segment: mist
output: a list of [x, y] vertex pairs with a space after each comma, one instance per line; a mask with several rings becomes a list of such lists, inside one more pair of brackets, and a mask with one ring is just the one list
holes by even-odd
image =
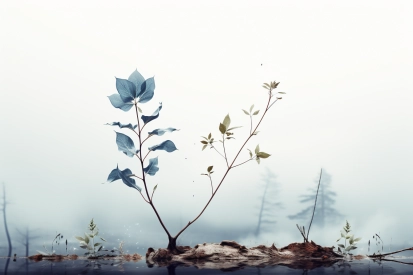
[[[117, 150], [114, 127], [104, 124], [112, 122], [137, 123], [134, 113], [113, 108], [107, 96], [116, 93], [115, 77], [126, 79], [136, 68], [145, 78], [154, 77], [156, 85], [154, 99], [140, 106], [144, 114], [152, 114], [161, 101], [163, 107], [158, 118], [149, 124], [144, 130], [172, 127], [180, 130], [151, 139], [149, 146], [170, 138], [179, 150], [171, 153], [161, 151], [153, 152], [159, 159], [159, 173], [147, 179], [150, 190], [157, 185], [154, 202], [168, 229], [173, 235], [198, 215], [210, 197], [211, 187], [208, 178], [202, 175], [210, 165], [214, 165], [213, 186], [217, 186], [225, 170], [225, 161], [214, 150], [202, 149], [201, 136], [219, 136], [219, 124], [229, 113], [233, 126], [243, 126], [234, 131], [235, 139], [227, 143], [230, 160], [234, 157], [249, 134], [250, 120], [242, 111], [253, 105], [262, 113], [265, 107], [267, 92], [260, 86], [271, 81], [281, 82], [276, 90], [287, 93], [269, 110], [256, 136], [245, 147], [252, 150], [258, 145], [271, 156], [257, 164], [254, 160], [232, 170], [204, 214], [177, 239], [182, 246], [231, 239], [249, 246], [275, 243], [276, 247], [303, 240], [295, 224], [308, 227], [312, 214], [300, 219], [289, 218], [312, 206], [314, 201], [300, 202], [305, 196], [313, 196], [322, 169], [330, 177], [328, 189], [335, 194], [326, 205], [338, 211], [321, 222], [314, 219], [309, 238], [320, 245], [334, 246], [347, 219], [356, 237], [362, 237], [357, 253], [366, 253], [368, 239], [379, 233], [386, 247], [413, 246], [411, 209], [413, 148], [413, 110], [413, 93], [410, 81], [413, 68], [412, 3], [408, 1], [348, 1], [344, 2], [316, 1], [275, 2], [215, 1], [195, 5], [190, 1], [158, 2], [124, 1], [119, 3], [38, 1], [34, 2], [1, 2], [0, 101], [0, 183], [4, 183], [7, 203], [7, 220], [14, 251], [25, 254], [21, 233], [28, 229], [32, 237], [29, 254], [50, 247], [54, 237], [60, 232], [68, 242], [68, 250], [83, 254], [75, 238], [85, 233], [91, 218], [96, 222], [108, 248], [117, 247], [122, 240], [130, 252], [144, 253], [148, 247], [167, 247], [167, 237], [149, 205], [145, 203], [138, 192], [119, 181], [103, 184], [116, 165], [138, 172], [139, 164], [136, 158], [129, 158]], [[4, 225], [0, 227], [0, 255], [8, 253]], [[262, 205], [262, 217], [269, 221], [256, 234]], [[273, 174], [266, 194], [268, 171]], [[240, 156], [240, 161], [249, 158], [245, 149]], [[66, 249], [62, 241], [57, 249]]]

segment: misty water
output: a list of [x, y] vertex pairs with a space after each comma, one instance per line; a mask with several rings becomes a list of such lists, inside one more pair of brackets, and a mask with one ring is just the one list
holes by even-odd
[[[178, 274], [220, 274], [229, 272], [232, 274], [289, 274], [413, 274], [413, 256], [399, 256], [391, 258], [392, 261], [379, 261], [368, 260], [340, 261], [328, 267], [319, 267], [311, 270], [303, 269], [293, 269], [282, 265], [276, 266], [251, 267], [245, 266], [238, 269], [221, 270], [217, 269], [199, 269], [190, 266], [148, 267], [144, 259], [137, 262], [123, 262], [107, 260], [100, 260], [96, 261], [86, 260], [81, 260], [54, 262], [45, 261], [35, 262], [20, 258], [15, 261], [9, 260], [7, 273], [4, 269], [7, 261], [4, 257], [0, 259], [0, 267], [4, 274]], [[391, 262], [394, 260], [407, 263]]]

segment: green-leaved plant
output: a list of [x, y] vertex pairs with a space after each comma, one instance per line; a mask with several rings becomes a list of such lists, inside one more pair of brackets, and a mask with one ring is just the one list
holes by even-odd
[[[168, 238], [168, 244], [167, 249], [172, 253], [177, 254], [181, 252], [177, 246], [177, 238], [192, 224], [202, 215], [217, 192], [230, 170], [252, 160], [256, 160], [259, 164], [261, 159], [269, 158], [269, 154], [260, 150], [259, 144], [255, 148], [254, 153], [249, 150], [249, 158], [239, 163], [236, 163], [240, 154], [252, 137], [258, 134], [257, 130], [268, 111], [276, 101], [282, 99], [275, 94], [283, 94], [283, 92], [273, 93], [273, 90], [278, 87], [279, 82], [264, 83], [263, 87], [268, 91], [268, 99], [264, 110], [254, 128], [253, 117], [259, 115], [259, 110], [253, 111], [254, 105], [250, 107], [249, 112], [244, 110], [242, 111], [250, 117], [250, 131], [245, 141], [232, 159], [228, 156], [226, 148], [228, 140], [234, 139], [233, 130], [241, 127], [231, 127], [231, 120], [229, 114], [225, 116], [223, 121], [218, 125], [218, 129], [221, 135], [220, 142], [222, 146], [222, 152], [214, 146], [215, 140], [211, 133], [201, 141], [203, 150], [208, 146], [216, 150], [225, 161], [226, 169], [215, 189], [212, 180], [213, 166], [208, 166], [206, 175], [209, 179], [211, 184], [211, 195], [204, 207], [196, 217], [189, 221], [174, 237], [169, 231], [165, 225], [155, 205], [153, 196], [159, 184], [151, 186], [147, 176], [153, 176], [159, 171], [158, 162], [158, 156], [148, 159], [146, 158], [155, 151], [165, 151], [169, 153], [177, 150], [175, 144], [170, 140], [166, 140], [159, 144], [150, 146], [144, 148], [144, 144], [153, 136], [161, 136], [168, 132], [170, 133], [178, 130], [174, 128], [168, 128], [156, 129], [146, 132], [143, 131], [147, 124], [159, 117], [162, 108], [162, 104], [150, 115], [142, 115], [142, 110], [138, 105], [143, 104], [151, 100], [154, 96], [155, 82], [153, 77], [146, 79], [136, 70], [126, 79], [116, 78], [116, 88], [119, 94], [114, 94], [108, 97], [113, 106], [126, 112], [133, 108], [135, 112], [136, 124], [123, 124], [119, 122], [106, 123], [107, 125], [116, 126], [122, 129], [126, 129], [136, 134], [137, 144], [128, 136], [122, 133], [116, 132], [116, 141], [119, 151], [130, 157], [137, 157], [139, 165], [137, 175], [129, 169], [122, 170], [117, 167], [111, 171], [106, 182], [112, 182], [120, 179], [127, 186], [137, 190], [140, 194], [145, 202], [150, 205]], [[135, 182], [135, 177], [143, 184], [143, 188]]]
[[[336, 242], [341, 241], [339, 240], [344, 239], [344, 244], [338, 244], [338, 251], [339, 253], [344, 255], [349, 253], [352, 250], [357, 249], [356, 244], [357, 242], [361, 240], [361, 238], [354, 238], [354, 234], [350, 234], [351, 230], [351, 227], [347, 220], [346, 219], [346, 224], [341, 232], [341, 236]], [[347, 239], [348, 241], [348, 246], [347, 243]]]
[[[97, 256], [97, 252], [101, 251], [103, 247], [102, 243], [96, 242], [95, 244], [95, 240], [94, 238], [98, 236], [99, 230], [97, 226], [92, 219], [90, 223], [88, 228], [89, 232], [84, 234], [84, 237], [76, 236], [74, 237], [80, 241], [80, 246], [82, 249], [86, 249], [87, 251], [84, 255]], [[106, 241], [103, 237], [99, 237], [101, 241], [107, 242]]]

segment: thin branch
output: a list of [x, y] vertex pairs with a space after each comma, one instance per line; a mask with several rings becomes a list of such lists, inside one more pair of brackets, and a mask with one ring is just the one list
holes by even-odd
[[149, 150], [143, 159], [142, 163], [144, 161], [151, 151], [152, 150]]
[[211, 144], [211, 148], [212, 148], [220, 155], [225, 159], [225, 156], [223, 155]]
[[222, 134], [222, 139], [223, 139], [222, 141], [224, 153], [226, 163], [228, 168], [229, 168], [228, 160], [227, 157], [225, 147], [225, 142], [224, 144], [225, 140], [225, 136], [226, 135]]
[[252, 133], [252, 116], [250, 113], [250, 136]]
[[391, 252], [383, 254], [377, 254], [367, 255], [367, 257], [374, 258], [382, 258], [382, 257], [394, 254], [399, 253], [404, 251], [413, 250], [413, 247], [409, 247], [411, 248], [407, 248]]
[[[140, 127], [139, 116], [137, 107], [137, 103], [135, 100], [135, 107], [136, 117], [138, 122], [138, 126], [139, 136], [138, 134], [139, 140], [139, 154], [140, 158], [139, 158], [141, 166], [142, 176], [142, 182], [143, 180], [145, 190], [148, 200], [147, 202], [150, 204], [156, 215], [160, 223], [168, 237], [169, 238], [171, 238], [171, 236], [165, 225], [162, 220], [156, 208], [153, 203], [147, 187], [144, 169], [144, 158], [142, 158], [142, 143], [141, 134], [143, 129], [146, 124], [144, 124], [141, 129]], [[147, 200], [143, 196], [142, 192], [138, 192], [141, 193], [141, 194], [145, 201]], [[149, 151], [148, 153], [145, 157], [149, 154]]]
[[213, 186], [212, 179], [210, 174], [208, 174], [208, 176], [210, 180], [211, 185], [212, 197], [214, 193], [213, 190]]
[[131, 174], [127, 176], [135, 177], [141, 180], [144, 180], [142, 178], [134, 174]]
[[253, 135], [257, 130], [266, 114], [269, 109], [270, 102], [272, 97], [271, 91], [270, 89], [267, 105], [260, 119], [255, 128], [249, 136], [241, 147], [231, 163], [228, 167], [221, 180], [210, 199], [208, 201], [200, 213], [191, 221], [189, 221], [187, 225], [180, 230], [174, 238], [177, 238], [183, 232], [193, 223], [200, 217], [209, 205], [212, 200], [219, 189], [224, 180], [229, 172], [233, 167], [234, 164], [238, 157], [241, 152]]
[[143, 140], [142, 143], [142, 144], [151, 137], [154, 135], [148, 135], [148, 137]]
[[302, 229], [300, 228], [298, 224], [296, 224], [297, 227], [304, 239], [304, 242], [308, 242], [308, 240], [306, 236], [305, 235], [305, 230], [304, 225]]
[[312, 216], [309, 227], [307, 233], [307, 241], [308, 239], [308, 238], [310, 230], [314, 216], [315, 211], [316, 207], [317, 199], [320, 185], [322, 176], [322, 170], [321, 168], [320, 174], [318, 186], [316, 195], [315, 202], [313, 210]]
[[248, 159], [248, 160], [241, 163], [233, 166], [232, 168], [234, 168], [246, 163], [249, 161], [254, 160], [254, 158], [252, 158]]

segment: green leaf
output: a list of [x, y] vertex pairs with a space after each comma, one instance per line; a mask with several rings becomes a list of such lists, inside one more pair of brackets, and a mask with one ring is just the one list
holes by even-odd
[[256, 131], [251, 135], [257, 135], [259, 132], [260, 131]]
[[252, 154], [251, 150], [247, 149], [249, 152], [250, 158], [252, 158], [253, 154]]
[[354, 239], [354, 242], [357, 242], [361, 240], [361, 238], [358, 238]]
[[206, 145], [204, 145], [202, 149], [202, 151], [208, 146]]
[[154, 193], [157, 188], [157, 185], [159, 184], [156, 184], [153, 189], [153, 191]]
[[203, 140], [204, 141], [199, 141], [203, 144], [208, 144], [208, 142]]
[[339, 246], [338, 251], [341, 253], [342, 252]]
[[138, 106], [137, 108], [139, 113], [142, 113], [142, 111]]
[[102, 237], [100, 237], [101, 240], [106, 242], [106, 240]]
[[253, 115], [257, 115], [259, 112], [259, 110], [258, 110], [254, 112]]
[[232, 127], [226, 130], [229, 131], [230, 131], [234, 129], [240, 128], [243, 126], [235, 126], [237, 127]]
[[269, 88], [271, 87], [268, 83], [264, 83], [263, 86], [265, 86]]
[[207, 172], [210, 173], [212, 171], [213, 167], [214, 166], [210, 166], [207, 168]]
[[255, 149], [255, 154], [257, 155], [259, 152], [259, 145], [257, 145]]
[[344, 248], [345, 248], [343, 244], [338, 244], [339, 247]]
[[94, 247], [101, 245], [101, 243], [96, 243], [95, 242]]
[[74, 237], [80, 241], [85, 241], [85, 239], [81, 237], [77, 236]]
[[262, 158], [267, 158], [271, 155], [270, 154], [263, 152], [259, 152], [255, 155], [257, 155], [257, 157]]
[[251, 112], [254, 106], [254, 103], [250, 108], [250, 112]]
[[209, 139], [211, 139], [211, 133], [209, 133], [208, 138]]
[[88, 236], [85, 232], [85, 243], [88, 244], [89, 244], [89, 240], [90, 241]]
[[243, 109], [242, 110], [246, 115], [250, 115], [250, 113]]
[[229, 114], [225, 116], [223, 123], [225, 125], [226, 129], [228, 129], [231, 122], [229, 115]]
[[81, 245], [80, 248], [87, 249], [87, 245]]
[[220, 123], [219, 128], [219, 130], [223, 135], [226, 131], [226, 126], [224, 124]]
[[284, 92], [277, 92], [281, 94], [287, 94]]
[[260, 163], [260, 158], [258, 157], [257, 156], [256, 160], [259, 165]]

